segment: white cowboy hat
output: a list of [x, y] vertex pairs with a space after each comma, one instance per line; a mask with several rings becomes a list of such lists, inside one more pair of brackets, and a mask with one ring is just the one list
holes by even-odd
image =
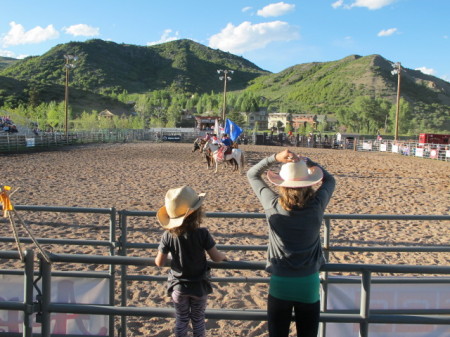
[[182, 225], [185, 218], [191, 214], [202, 205], [206, 193], [197, 194], [190, 186], [183, 186], [182, 187], [171, 189], [166, 193], [165, 200], [165, 205], [158, 210], [156, 216], [161, 225], [166, 229], [176, 228]]
[[291, 188], [298, 188], [311, 186], [316, 184], [320, 182], [323, 178], [323, 172], [321, 168], [317, 166], [315, 166], [308, 168], [304, 160], [297, 161], [299, 162], [286, 163], [282, 165], [281, 169], [279, 174], [272, 171], [268, 171], [267, 176], [269, 181], [274, 184], [278, 186], [286, 187]]

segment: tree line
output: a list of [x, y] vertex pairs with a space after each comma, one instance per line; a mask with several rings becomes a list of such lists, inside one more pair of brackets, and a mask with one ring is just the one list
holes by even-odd
[[[130, 94], [125, 89], [121, 92], [113, 92], [109, 94], [112, 98], [125, 103], [133, 102], [135, 112], [131, 115], [116, 115], [111, 118], [101, 118], [98, 111], [84, 111], [80, 114], [75, 115], [69, 106], [69, 130], [79, 130], [110, 129], [114, 128], [125, 129], [139, 129], [153, 127], [178, 127], [183, 126], [183, 114], [193, 112], [198, 115], [221, 116], [224, 97], [223, 93], [188, 94], [166, 90], [157, 90], [143, 94]], [[358, 96], [352, 103], [345, 107], [341, 107], [328, 115], [335, 116], [338, 122], [338, 131], [372, 134], [380, 132], [384, 134], [394, 134], [397, 106], [387, 100], [365, 96]], [[227, 108], [227, 117], [242, 127], [247, 128], [245, 113], [255, 112], [265, 108], [269, 112], [312, 113], [307, 111], [296, 111], [296, 103], [272, 102], [252, 91], [228, 92], [226, 96]], [[5, 104], [2, 108], [7, 111], [11, 111], [38, 125], [41, 130], [62, 130], [65, 122], [65, 101], [59, 102], [52, 101], [48, 103], [32, 104], [21, 104], [15, 107]], [[430, 112], [417, 115], [410, 103], [401, 98], [399, 106], [399, 134], [413, 134], [429, 131], [432, 125], [446, 123], [445, 111]], [[326, 125], [320, 125], [321, 131], [328, 131]], [[301, 130], [292, 130], [303, 133], [307, 131], [304, 126]], [[292, 126], [282, 126], [290, 130]]]

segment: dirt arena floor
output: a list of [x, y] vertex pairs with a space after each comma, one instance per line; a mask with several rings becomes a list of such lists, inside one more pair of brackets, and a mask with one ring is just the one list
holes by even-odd
[[[208, 192], [204, 206], [206, 212], [262, 213], [263, 209], [252, 192], [245, 174], [248, 168], [266, 156], [281, 151], [281, 147], [242, 145], [246, 164], [242, 175], [220, 166], [217, 174], [209, 170], [198, 152], [192, 153], [192, 144], [151, 143], [136, 143], [75, 146], [52, 151], [2, 156], [0, 184], [11, 186], [14, 192], [10, 200], [16, 205], [59, 206], [97, 208], [114, 208], [121, 210], [154, 211], [161, 207], [167, 189], [188, 184], [198, 192]], [[321, 164], [336, 177], [337, 185], [326, 214], [448, 215], [450, 208], [450, 163], [381, 152], [374, 153], [310, 148], [292, 148], [296, 153], [307, 156]], [[440, 221], [360, 220], [334, 220], [331, 224], [331, 245], [358, 246], [376, 245], [424, 246], [447, 245], [450, 241], [449, 222]], [[99, 240], [109, 240], [109, 218], [105, 215], [22, 211], [22, 216], [37, 238], [53, 238]], [[219, 245], [267, 245], [267, 232], [264, 219], [228, 219], [208, 218], [204, 221]], [[267, 295], [267, 283], [228, 283], [214, 283], [214, 292], [209, 298], [208, 307], [218, 309], [264, 309]], [[330, 263], [351, 263], [449, 265], [448, 253], [427, 253], [335, 252], [330, 254]], [[141, 306], [170, 307], [170, 298], [165, 297], [165, 284], [153, 282], [129, 282], [128, 305]], [[207, 320], [208, 336], [267, 336], [266, 322]], [[171, 336], [175, 319], [131, 317], [128, 321], [128, 336]], [[154, 217], [129, 217], [129, 242], [158, 243], [162, 231]], [[75, 253], [108, 255], [108, 248], [70, 245], [43, 245], [46, 250], [56, 253]], [[265, 251], [228, 251], [229, 259], [247, 261], [265, 261]], [[213, 270], [213, 276], [254, 277], [268, 277], [264, 271]], [[129, 267], [129, 274], [154, 275], [166, 275], [167, 268]], [[157, 249], [128, 249], [129, 256], [154, 257]], [[6, 218], [0, 218], [0, 236], [12, 237], [12, 230]], [[70, 264], [54, 266], [58, 270], [71, 270], [82, 267]], [[90, 265], [81, 268], [98, 271], [106, 270], [106, 266]], [[2, 250], [16, 250], [14, 243], [2, 243]]]

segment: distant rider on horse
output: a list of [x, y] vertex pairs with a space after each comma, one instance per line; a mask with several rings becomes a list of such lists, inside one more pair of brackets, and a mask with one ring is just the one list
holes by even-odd
[[216, 134], [212, 134], [211, 140], [211, 144], [218, 145], [221, 143], [219, 141]]
[[225, 155], [231, 154], [232, 152], [233, 141], [230, 139], [226, 133], [225, 132], [222, 136], [221, 143], [221, 147], [219, 148], [218, 157], [220, 160], [224, 160], [225, 159]]

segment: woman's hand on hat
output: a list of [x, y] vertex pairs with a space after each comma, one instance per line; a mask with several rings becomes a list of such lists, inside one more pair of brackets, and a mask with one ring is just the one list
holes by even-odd
[[280, 152], [275, 155], [275, 159], [279, 162], [284, 163], [295, 162], [299, 161], [301, 157], [300, 157], [294, 153], [287, 149], [284, 150]]

